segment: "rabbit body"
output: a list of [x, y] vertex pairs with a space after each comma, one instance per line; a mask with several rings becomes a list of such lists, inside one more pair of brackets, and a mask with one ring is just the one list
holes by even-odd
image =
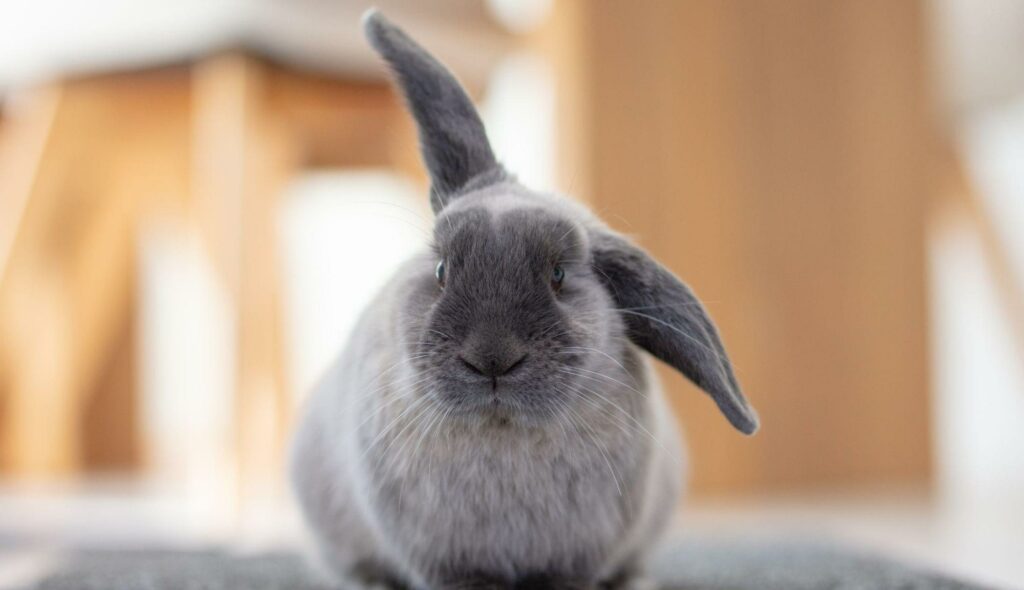
[[457, 586], [474, 577], [513, 581], [540, 575], [589, 583], [612, 578], [630, 569], [663, 530], [679, 497], [683, 471], [678, 435], [659, 389], [651, 381], [647, 363], [628, 342], [622, 348], [624, 369], [607, 359], [590, 369], [626, 384], [594, 382], [607, 401], [593, 397], [557, 423], [533, 426], [508, 425], [494, 419], [471, 423], [444, 417], [444, 410], [402, 398], [405, 384], [418, 378], [392, 343], [401, 337], [394, 312], [406, 290], [400, 278], [387, 287], [354, 332], [349, 348], [313, 393], [294, 448], [293, 482], [328, 565], [342, 576], [357, 572], [372, 578], [394, 578], [411, 587]]
[[589, 588], [627, 585], [634, 580], [645, 555], [671, 519], [685, 472], [677, 430], [644, 351], [664, 361], [705, 390], [735, 428], [750, 435], [758, 419], [743, 397], [716, 329], [692, 291], [664, 267], [572, 200], [524, 188], [497, 163], [473, 104], [451, 73], [399, 29], [375, 12], [364, 21], [368, 39], [393, 70], [419, 128], [424, 161], [431, 176], [431, 201], [436, 217], [431, 248], [407, 262], [363, 314], [344, 351], [312, 395], [297, 432], [290, 462], [294, 491], [325, 562], [343, 581], [428, 590], [479, 588]]
[[[457, 419], [409, 385], [424, 378], [408, 360], [413, 343], [401, 311], [411, 308], [410, 296], [432, 266], [426, 253], [409, 262], [368, 309], [354, 331], [349, 346], [312, 395], [293, 452], [293, 482], [308, 519], [322, 545], [324, 559], [339, 573], [358, 569], [383, 570], [411, 585], [449, 585], [472, 575], [505, 580], [547, 575], [590, 583], [610, 578], [631, 567], [668, 523], [680, 492], [683, 467], [677, 430], [645, 358], [626, 337], [623, 322], [614, 312], [592, 321], [601, 328], [599, 354], [587, 355], [588, 365], [581, 368], [580, 402], [553, 412], [552, 420], [521, 424], [488, 414], [472, 420]], [[511, 185], [477, 197], [492, 209], [508, 207], [500, 192], [517, 192]]]

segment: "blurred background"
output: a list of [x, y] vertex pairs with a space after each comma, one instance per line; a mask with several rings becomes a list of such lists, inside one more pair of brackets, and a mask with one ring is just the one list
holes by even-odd
[[[847, 539], [994, 584], [1024, 588], [1024, 172], [1024, 3], [1016, 0], [722, 0], [618, 2], [611, 0], [379, 0], [375, 3], [446, 61], [477, 97], [498, 155], [527, 184], [580, 198], [692, 284], [718, 322], [746, 392], [762, 416], [762, 432], [750, 439], [735, 434], [707, 398], [675, 373], [661, 371], [693, 453], [692, 490], [679, 521], [695, 529], [755, 534], [799, 532]], [[359, 33], [363, 0], [95, 0], [91, 2], [3, 0], [0, 4], [0, 585], [39, 572], [60, 552], [82, 547], [164, 544], [290, 545], [299, 535], [282, 476], [284, 452], [297, 406], [342, 344], [360, 310], [401, 260], [423, 245], [432, 225], [413, 127]]]

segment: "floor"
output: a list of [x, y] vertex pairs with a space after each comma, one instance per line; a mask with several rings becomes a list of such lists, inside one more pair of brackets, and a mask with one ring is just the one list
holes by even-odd
[[[1006, 589], [1024, 589], [1024, 500], [976, 503], [967, 508], [961, 503], [929, 501], [914, 493], [878, 492], [854, 494], [823, 493], [818, 495], [690, 502], [679, 514], [677, 529], [703, 536], [750, 540], [801, 539], [844, 542], [872, 552], [952, 574], [967, 580]], [[70, 550], [151, 547], [185, 548], [223, 546], [254, 552], [296, 547], [301, 537], [300, 526], [290, 510], [260, 508], [261, 519], [241, 519], [250, 525], [241, 528], [229, 524], [233, 519], [214, 503], [184, 501], [182, 490], [119, 482], [95, 483], [62, 487], [0, 486], [0, 589], [26, 585], [56, 565]]]

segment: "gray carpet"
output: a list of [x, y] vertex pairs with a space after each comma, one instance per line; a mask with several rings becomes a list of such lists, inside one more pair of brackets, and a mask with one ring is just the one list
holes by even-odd
[[[667, 545], [652, 563], [652, 574], [664, 590], [856, 590], [974, 589], [983, 588], [910, 566], [834, 546], [815, 543], [722, 541], [700, 540], [676, 540]], [[297, 555], [284, 553], [243, 556], [220, 551], [123, 551], [82, 553], [30, 590], [331, 590], [331, 586], [317, 579]]]

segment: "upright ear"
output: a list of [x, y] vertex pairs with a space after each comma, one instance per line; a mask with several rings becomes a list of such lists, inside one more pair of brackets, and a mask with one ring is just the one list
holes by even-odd
[[702, 305], [690, 289], [670, 272], [637, 247], [620, 237], [609, 233], [602, 232], [592, 237], [593, 259], [598, 275], [613, 297], [625, 322], [630, 340], [676, 369], [710, 395], [721, 411], [734, 427], [745, 434], [753, 434], [758, 428], [758, 416], [742, 394], [716, 328]]
[[494, 182], [504, 177], [504, 173], [494, 156], [481, 120], [469, 96], [452, 74], [438, 61], [404, 32], [372, 8], [364, 15], [363, 23], [365, 35], [372, 46], [389, 64], [417, 124], [422, 155], [431, 179], [431, 205], [436, 214], [472, 180]]

